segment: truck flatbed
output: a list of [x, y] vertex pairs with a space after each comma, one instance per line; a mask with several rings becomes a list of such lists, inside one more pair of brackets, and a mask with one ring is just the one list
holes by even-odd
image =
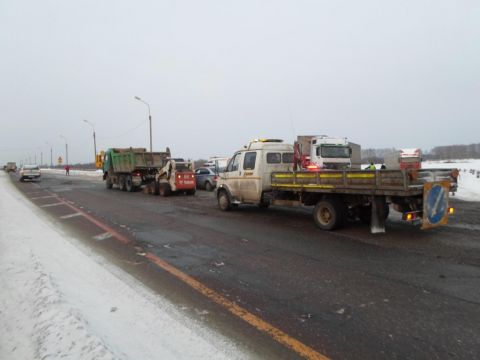
[[[328, 170], [313, 172], [309, 171], [285, 172], [273, 172], [271, 175], [271, 185], [274, 190], [278, 190], [298, 192], [340, 193], [344, 194], [367, 195], [400, 196], [413, 196], [422, 195], [424, 184], [428, 182], [441, 181], [453, 181], [452, 173], [451, 169], [426, 169], [422, 170], [379, 170], [373, 171], [351, 170]], [[456, 190], [456, 182], [451, 187], [452, 192]]]

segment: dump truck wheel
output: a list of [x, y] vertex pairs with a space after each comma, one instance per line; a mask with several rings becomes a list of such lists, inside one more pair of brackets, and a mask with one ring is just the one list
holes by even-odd
[[120, 175], [119, 178], [118, 183], [119, 181], [119, 187], [121, 191], [126, 191], [126, 180], [124, 175]]
[[167, 197], [171, 192], [170, 185], [168, 184], [160, 184], [159, 192], [160, 196], [165, 197]]
[[213, 186], [212, 185], [208, 180], [205, 184], [205, 190], [207, 191], [211, 191], [213, 190]]
[[107, 189], [112, 189], [113, 185], [112, 181], [109, 175], [107, 175], [105, 180], [105, 184]]
[[135, 188], [133, 184], [132, 177], [130, 176], [126, 176], [125, 184], [126, 188], [126, 191], [131, 192], [132, 192], [136, 189]]
[[229, 197], [226, 191], [223, 190], [219, 192], [217, 200], [218, 200], [218, 205], [221, 210], [225, 211], [229, 211], [232, 207]]
[[338, 201], [334, 199], [327, 199], [318, 202], [313, 211], [313, 215], [316, 225], [323, 230], [333, 230], [339, 227], [342, 223], [342, 204]]

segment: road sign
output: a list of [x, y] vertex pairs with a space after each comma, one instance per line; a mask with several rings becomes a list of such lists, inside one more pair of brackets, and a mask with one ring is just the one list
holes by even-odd
[[438, 182], [426, 183], [424, 186], [424, 197], [423, 224], [422, 229], [425, 229], [447, 224], [448, 220], [448, 198], [450, 187], [450, 181], [442, 181]]
[[59, 166], [60, 165], [63, 163], [63, 160], [61, 156], [59, 156], [57, 160]]

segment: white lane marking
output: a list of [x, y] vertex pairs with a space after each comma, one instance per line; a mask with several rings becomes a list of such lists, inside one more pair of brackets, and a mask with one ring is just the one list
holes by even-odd
[[79, 212], [71, 214], [68, 215], [60, 216], [60, 219], [67, 219], [79, 216], [82, 216], [83, 214]]
[[29, 199], [33, 200], [44, 199], [56, 197], [57, 196], [51, 195], [47, 195], [49, 196], [34, 197]]
[[94, 239], [98, 241], [101, 241], [109, 238], [113, 236], [113, 234], [109, 232], [106, 232], [95, 236], [93, 236], [93, 240]]
[[59, 203], [54, 203], [42, 205], [39, 207], [43, 208], [48, 207], [52, 207], [62, 205], [66, 205], [62, 202], [57, 202]]

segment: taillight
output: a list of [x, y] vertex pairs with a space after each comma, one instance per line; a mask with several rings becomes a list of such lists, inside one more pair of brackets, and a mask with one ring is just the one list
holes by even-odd
[[404, 220], [409, 221], [413, 221], [419, 219], [419, 212], [407, 212], [409, 213], [404, 213], [402, 217], [403, 219]]
[[311, 164], [307, 166], [307, 168], [306, 166], [307, 170], [311, 171], [315, 171], [319, 170], [319, 166], [315, 164]]
[[216, 174], [213, 178], [214, 180], [218, 180], [218, 176]]
[[178, 173], [177, 178], [180, 179], [181, 177], [180, 173], [179, 175]]

